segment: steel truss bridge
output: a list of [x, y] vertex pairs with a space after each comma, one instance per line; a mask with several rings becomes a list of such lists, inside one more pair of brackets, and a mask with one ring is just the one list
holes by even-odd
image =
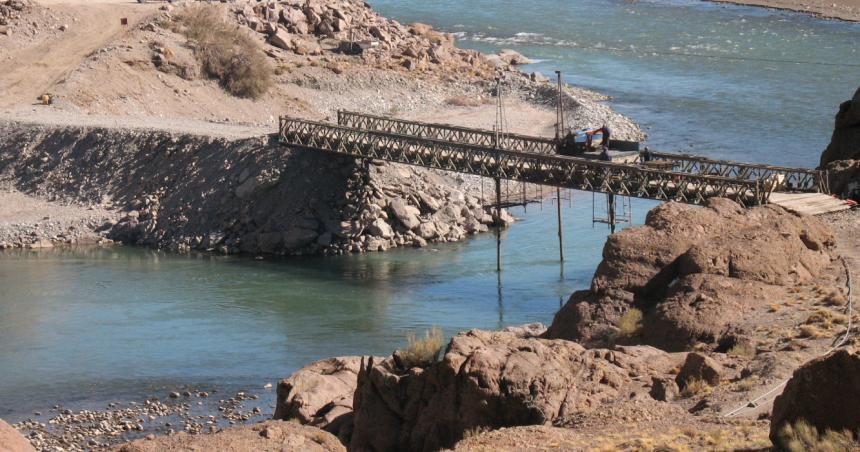
[[[715, 160], [696, 156], [651, 152], [652, 159], [672, 162], [664, 168], [653, 168], [635, 163], [615, 163], [554, 154], [556, 145], [553, 139], [511, 134], [497, 135], [494, 131], [402, 120], [350, 112], [338, 112], [338, 125], [286, 117], [280, 117], [279, 142], [289, 147], [334, 153], [364, 159], [374, 159], [501, 179], [623, 196], [698, 204], [714, 197], [726, 197], [746, 206], [766, 204], [772, 191], [787, 188], [793, 191], [826, 192], [826, 176], [822, 171]], [[783, 180], [779, 189], [775, 183], [778, 177]]]

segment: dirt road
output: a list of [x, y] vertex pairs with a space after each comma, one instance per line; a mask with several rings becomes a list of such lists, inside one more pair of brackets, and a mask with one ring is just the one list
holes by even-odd
[[[63, 80], [65, 76], [76, 68], [92, 53], [115, 39], [144, 18], [157, 11], [158, 6], [153, 4], [140, 4], [131, 0], [40, 0], [39, 5], [70, 15], [74, 18], [65, 32], [42, 41], [33, 46], [27, 46], [13, 51], [7, 56], [14, 64], [7, 65], [6, 70], [0, 71], [0, 107], [8, 108], [36, 103], [36, 97], [49, 91], [51, 87]], [[129, 25], [124, 27], [119, 20], [124, 17], [128, 19]]]

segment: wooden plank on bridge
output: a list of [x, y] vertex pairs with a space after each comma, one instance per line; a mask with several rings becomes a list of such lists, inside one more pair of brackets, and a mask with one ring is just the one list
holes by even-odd
[[812, 215], [818, 215], [850, 209], [853, 205], [848, 202], [826, 194], [818, 193], [772, 193], [769, 198], [769, 203], [778, 205], [790, 211], [801, 214]]

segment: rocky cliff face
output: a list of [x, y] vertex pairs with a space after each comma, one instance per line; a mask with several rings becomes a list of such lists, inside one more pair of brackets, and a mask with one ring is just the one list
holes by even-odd
[[596, 271], [589, 290], [575, 292], [556, 316], [544, 337], [574, 340], [593, 346], [612, 344], [618, 337], [621, 316], [634, 307], [645, 312], [640, 340], [667, 350], [683, 350], [697, 342], [717, 344], [744, 334], [738, 328], [744, 313], [773, 299], [774, 294], [796, 284], [810, 282], [830, 261], [834, 239], [828, 228], [814, 218], [793, 215], [778, 207], [768, 206], [745, 210], [730, 200], [713, 199], [703, 208], [667, 202], [649, 212], [644, 226], [628, 229], [609, 237], [603, 252], [603, 260]]
[[830, 172], [830, 189], [834, 193], [860, 200], [860, 88], [858, 88], [852, 99], [842, 103], [836, 116], [831, 142], [821, 156], [820, 167], [825, 168]]
[[[477, 199], [456, 188], [457, 180], [437, 173], [381, 163], [368, 166], [369, 170], [353, 159], [306, 151], [290, 150], [270, 142], [270, 137], [233, 140], [167, 132], [93, 128], [60, 128], [9, 124], [0, 133], [0, 181], [23, 191], [48, 199], [111, 207], [121, 212], [118, 218], [103, 225], [101, 230], [114, 240], [180, 251], [200, 250], [229, 253], [269, 254], [340, 253], [383, 250], [400, 246], [424, 246], [430, 241], [455, 241], [484, 230], [494, 221]], [[504, 214], [497, 220], [510, 221]]]
[[326, 359], [309, 364], [287, 378], [280, 381], [277, 388], [277, 401], [274, 418], [282, 420], [296, 420], [301, 423], [323, 429], [339, 437], [342, 442], [349, 444], [353, 421], [353, 398], [357, 383], [357, 375], [361, 369], [363, 357], [351, 356]]
[[662, 374], [678, 364], [670, 354], [648, 347], [623, 347], [613, 350], [588, 350], [574, 342], [524, 338], [512, 333], [474, 330], [454, 336], [442, 360], [425, 368], [401, 369], [391, 357], [381, 362], [368, 362], [359, 373], [354, 401], [355, 415], [350, 449], [383, 451], [396, 450], [435, 450], [451, 446], [463, 437], [467, 430], [491, 429], [517, 425], [549, 424], [597, 409], [604, 404], [636, 394], [648, 400], [646, 385], [650, 375]]

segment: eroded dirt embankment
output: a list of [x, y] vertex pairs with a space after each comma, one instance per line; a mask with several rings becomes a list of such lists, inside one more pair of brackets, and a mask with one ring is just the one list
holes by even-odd
[[[204, 250], [230, 254], [238, 253], [271, 254], [336, 253], [386, 249], [399, 246], [424, 246], [430, 241], [454, 241], [487, 229], [492, 220], [478, 199], [456, 188], [463, 180], [427, 171], [380, 163], [370, 165], [369, 173], [354, 159], [281, 147], [268, 136], [240, 140], [156, 131], [78, 127], [50, 127], [7, 122], [0, 129], [0, 184], [57, 203], [81, 205], [116, 212], [115, 217], [98, 228], [104, 236], [127, 243], [158, 247], [177, 251]], [[41, 238], [29, 233], [7, 238], [12, 246], [26, 246]]]

